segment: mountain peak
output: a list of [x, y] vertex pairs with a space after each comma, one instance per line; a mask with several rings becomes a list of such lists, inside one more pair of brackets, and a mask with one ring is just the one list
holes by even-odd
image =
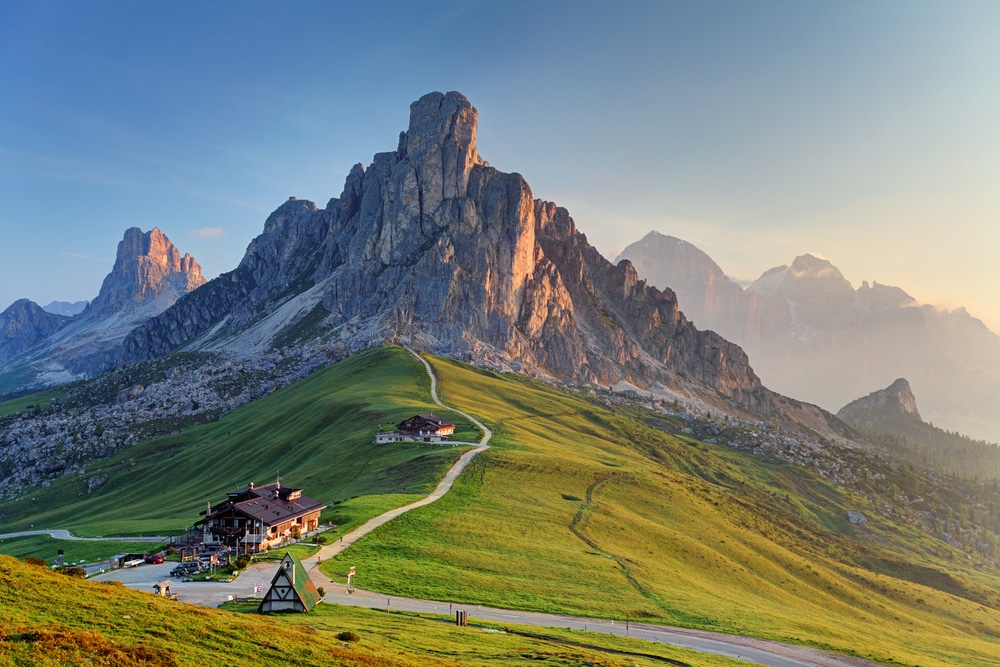
[[432, 210], [443, 200], [466, 195], [470, 171], [474, 165], [485, 164], [478, 154], [476, 144], [478, 112], [464, 96], [457, 92], [442, 93], [434, 92], [425, 95], [410, 105], [410, 117], [408, 129], [400, 135], [397, 158], [406, 160], [413, 166], [419, 186], [427, 200], [425, 210]]
[[851, 423], [859, 423], [859, 415], [880, 415], [884, 418], [891, 415], [913, 417], [920, 421], [920, 415], [917, 409], [915, 397], [907, 380], [903, 378], [899, 378], [886, 388], [874, 392], [847, 405], [838, 412], [837, 416]]
[[839, 281], [846, 281], [843, 275], [829, 260], [807, 253], [795, 258], [790, 267], [790, 274], [796, 277], [801, 277], [808, 276], [813, 278], [830, 279], [835, 279]]
[[188, 254], [181, 255], [178, 249], [157, 226], [147, 233], [135, 226], [126, 230], [118, 246], [114, 267], [105, 279], [99, 294], [85, 311], [89, 316], [105, 317], [128, 308], [153, 300], [163, 301], [161, 310], [173, 303], [176, 299], [204, 283], [200, 266], [194, 258]]

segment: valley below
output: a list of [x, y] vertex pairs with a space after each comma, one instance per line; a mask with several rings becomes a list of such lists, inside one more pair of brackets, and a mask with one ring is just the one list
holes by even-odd
[[[995, 664], [1000, 597], [994, 556], [978, 544], [988, 533], [963, 520], [952, 545], [906, 497], [880, 493], [910, 475], [938, 493], [961, 493], [967, 483], [910, 469], [855, 446], [838, 445], [754, 423], [716, 417], [684, 415], [643, 398], [488, 371], [443, 358], [432, 358], [443, 402], [475, 416], [493, 431], [492, 447], [475, 458], [448, 495], [382, 525], [339, 555], [322, 560], [323, 573], [344, 582], [349, 566], [357, 566], [356, 586], [394, 596], [649, 624], [665, 624], [797, 643], [877, 662], [930, 665]], [[388, 346], [347, 358], [210, 422], [139, 441], [32, 491], [31, 497], [3, 502], [4, 526], [40, 525], [66, 527], [87, 535], [183, 532], [204, 502], [238, 483], [273, 476], [272, 461], [281, 461], [282, 476], [324, 500], [345, 530], [383, 511], [372, 504], [356, 515], [351, 504], [381, 496], [402, 506], [405, 494], [427, 495], [461, 449], [370, 444], [377, 427], [426, 406], [436, 411], [426, 370], [403, 349]], [[468, 441], [479, 439], [479, 428], [459, 414], [445, 411]], [[864, 470], [875, 499], [866, 497], [855, 470]], [[167, 494], [157, 470], [186, 471], [171, 477]], [[58, 412], [60, 397], [53, 399], [34, 419]], [[850, 511], [865, 516], [864, 524], [850, 522]], [[142, 642], [160, 645], [154, 635], [142, 635]], [[87, 489], [94, 475], [106, 482]]]

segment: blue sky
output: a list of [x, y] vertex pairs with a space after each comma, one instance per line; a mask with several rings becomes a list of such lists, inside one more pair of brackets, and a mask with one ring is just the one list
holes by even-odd
[[432, 90], [463, 92], [480, 111], [479, 150], [496, 168], [523, 173], [536, 196], [568, 207], [580, 230], [609, 258], [651, 229], [683, 238], [705, 250], [731, 275], [750, 279], [807, 251], [831, 259], [857, 287], [863, 279], [900, 286], [923, 302], [962, 305], [1000, 332], [1000, 2], [818, 1], [804, 2], [274, 2], [36, 2], [0, 5], [0, 310], [22, 296], [40, 303], [95, 297], [125, 228], [159, 226], [182, 251], [196, 256], [208, 278], [234, 268], [269, 213], [291, 195], [324, 203], [339, 194], [351, 165], [395, 147], [412, 101]]

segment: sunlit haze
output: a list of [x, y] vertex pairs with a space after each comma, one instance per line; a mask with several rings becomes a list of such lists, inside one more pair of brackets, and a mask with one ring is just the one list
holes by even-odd
[[181, 250], [196, 257], [208, 279], [235, 266], [271, 211], [292, 195], [324, 204], [340, 192], [351, 165], [396, 148], [398, 133], [406, 128], [409, 104], [429, 91], [460, 91], [479, 109], [479, 151], [495, 168], [522, 173], [536, 196], [565, 206], [592, 243], [609, 259], [652, 229], [691, 241], [736, 278], [751, 279], [808, 251], [829, 258], [856, 287], [864, 280], [900, 286], [921, 302], [964, 307], [1000, 333], [1000, 2], [764, 2], [548, 3], [463, 1], [452, 3], [205, 3], [7, 2], [0, 10], [0, 248], [0, 310], [24, 296], [41, 304], [94, 298], [126, 227], [161, 228]]

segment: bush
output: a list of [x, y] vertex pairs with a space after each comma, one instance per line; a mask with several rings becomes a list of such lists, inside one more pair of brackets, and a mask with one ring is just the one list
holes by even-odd
[[360, 641], [360, 636], [356, 633], [352, 631], [344, 631], [337, 634], [337, 639], [342, 641], [349, 642], [356, 642]]
[[328, 540], [327, 536], [321, 535], [317, 535], [314, 539], [314, 543], [321, 545], [325, 544]]
[[317, 590], [321, 598], [325, 597], [326, 592], [324, 587], [321, 586], [317, 588]]
[[32, 565], [36, 565], [44, 567], [47, 567], [47, 563], [46, 560], [30, 556], [28, 556], [23, 559], [24, 563]]
[[241, 570], [246, 569], [250, 564], [253, 558], [248, 554], [243, 554], [236, 558], [233, 564], [235, 568]]
[[64, 567], [58, 570], [60, 572], [68, 576], [82, 578], [86, 578], [86, 572], [83, 568], [74, 566], [72, 567]]

